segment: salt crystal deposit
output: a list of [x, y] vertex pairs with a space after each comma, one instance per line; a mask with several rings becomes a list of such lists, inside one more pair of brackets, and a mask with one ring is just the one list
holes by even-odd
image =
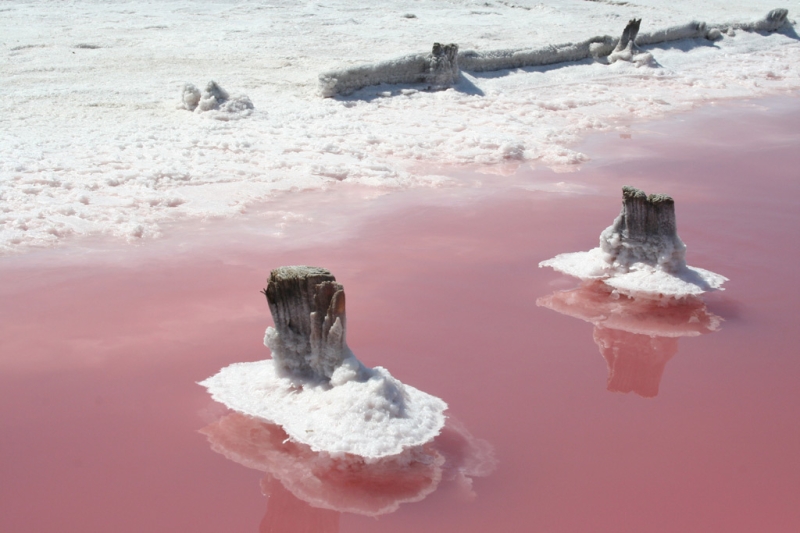
[[[688, 1], [589, 2], [568, 0], [498, 2], [421, 0], [417, 2], [357, 0], [301, 3], [285, 0], [264, 3], [200, 0], [106, 2], [6, 1], [2, 7], [0, 130], [0, 254], [18, 253], [96, 234], [134, 243], [159, 237], [173, 221], [240, 216], [251, 206], [271, 201], [288, 191], [323, 190], [344, 182], [380, 191], [441, 186], [457, 180], [442, 178], [440, 167], [527, 164], [571, 171], [590, 158], [574, 148], [586, 135], [689, 110], [705, 102], [788, 93], [800, 88], [800, 46], [790, 16], [767, 0], [740, 0], [700, 4]], [[631, 61], [607, 61], [627, 20], [642, 20]], [[329, 72], [354, 72], [346, 97], [321, 98], [319, 74]], [[356, 73], [382, 64], [379, 77], [364, 73], [369, 83], [384, 83], [357, 90]], [[390, 78], [410, 65], [419, 82]], [[204, 84], [210, 79], [231, 92], [227, 100]], [[456, 43], [459, 51], [442, 46], [434, 62], [432, 43]], [[646, 53], [653, 56], [652, 68], [639, 68]], [[297, 210], [284, 214], [292, 220], [310, 216]], [[341, 93], [335, 83], [327, 93]]]
[[300, 266], [273, 269], [265, 291], [276, 326], [266, 330], [265, 343], [272, 351], [272, 359], [231, 365], [202, 382], [214, 399], [236, 411], [280, 425], [292, 440], [308, 445], [315, 452], [344, 453], [371, 459], [397, 455], [408, 449], [425, 444], [438, 435], [445, 422], [444, 411], [447, 407], [444, 401], [400, 382], [382, 367], [366, 368], [347, 347], [344, 289], [326, 269]]
[[627, 186], [623, 188], [623, 201], [621, 213], [600, 235], [600, 246], [587, 252], [565, 253], [540, 263], [539, 267], [551, 267], [560, 272], [585, 280], [599, 279], [624, 295], [673, 298], [697, 297], [707, 291], [718, 290], [728, 278], [703, 269], [687, 266], [685, 259], [686, 247], [677, 234], [673, 198], [660, 194], [647, 196], [643, 191]]
[[253, 104], [246, 95], [231, 95], [215, 82], [210, 80], [202, 93], [192, 84], [188, 83], [184, 85], [181, 96], [181, 108], [198, 113], [206, 113], [206, 116], [220, 120], [231, 120], [249, 116], [254, 108]]

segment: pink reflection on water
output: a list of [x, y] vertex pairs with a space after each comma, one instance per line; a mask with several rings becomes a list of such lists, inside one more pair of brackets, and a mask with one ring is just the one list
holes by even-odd
[[621, 295], [603, 283], [596, 281], [586, 282], [572, 290], [560, 291], [537, 300], [537, 305], [595, 324], [593, 338], [608, 366], [607, 389], [612, 392], [632, 392], [648, 398], [657, 396], [663, 372], [667, 363], [678, 351], [678, 337], [687, 336], [691, 337], [719, 330], [721, 318], [707, 311], [706, 306], [700, 298], [688, 298], [676, 301], [663, 301], [646, 298], [633, 298]]
[[261, 482], [262, 492], [268, 499], [267, 510], [259, 526], [259, 533], [339, 533], [340, 512], [327, 509], [314, 507], [298, 498], [285, 488], [279, 480], [266, 475]]
[[473, 437], [464, 427], [451, 419], [434, 442], [407, 450], [400, 455], [369, 461], [355, 455], [318, 453], [311, 450], [309, 446], [291, 441], [281, 427], [238, 413], [230, 413], [201, 430], [207, 437], [213, 449], [232, 461], [267, 474], [264, 484], [275, 478], [290, 492], [313, 507], [374, 517], [396, 511], [401, 504], [420, 501], [434, 491], [443, 480], [457, 482], [458, 487], [465, 490], [468, 497], [475, 497], [470, 489], [472, 477], [489, 475], [496, 466], [490, 444]]
[[[46, 265], [4, 261], [0, 276], [0, 532], [60, 533], [170, 531], [293, 531], [484, 533], [488, 531], [516, 532], [671, 533], [677, 532], [794, 533], [800, 529], [800, 406], [796, 266], [800, 261], [795, 228], [800, 227], [798, 157], [793, 143], [753, 144], [753, 130], [778, 140], [794, 136], [799, 113], [782, 115], [734, 115], [739, 134], [725, 121], [699, 128], [708, 139], [725, 133], [727, 145], [694, 147], [692, 121], [649, 143], [636, 133], [629, 141], [649, 150], [649, 158], [585, 170], [574, 178], [593, 185], [596, 195], [574, 196], [519, 189], [453, 207], [414, 204], [373, 219], [352, 238], [290, 249], [254, 238], [233, 244], [222, 238], [196, 253], [156, 255], [138, 263], [60, 268], [57, 259]], [[266, 473], [242, 467], [213, 452], [199, 429], [226, 415], [196, 383], [230, 363], [268, 357], [261, 340], [270, 315], [260, 290], [270, 268], [287, 264], [317, 264], [331, 269], [348, 290], [348, 343], [365, 364], [386, 366], [398, 379], [445, 399], [472, 434], [493, 444], [499, 461], [493, 474], [472, 480], [473, 499], [464, 498], [467, 481], [442, 482], [424, 498], [378, 518], [311, 507], [270, 474], [267, 503], [257, 485]], [[708, 310], [693, 322], [634, 321], [630, 331], [602, 325], [606, 330], [661, 337], [672, 328], [701, 332], [714, 313], [726, 319], [720, 331], [679, 340], [679, 353], [667, 361], [655, 398], [607, 393], [608, 364], [598, 356], [590, 324], [536, 305], [537, 299], [574, 283], [535, 265], [560, 252], [591, 248], [618, 208], [619, 186], [628, 183], [676, 197], [679, 233], [688, 246], [690, 262], [724, 273], [731, 280], [725, 292], [707, 297]], [[611, 369], [621, 377], [631, 343], [625, 334], [602, 340], [619, 354]], [[624, 313], [614, 325], [632, 322]], [[690, 139], [672, 145], [662, 139]]]

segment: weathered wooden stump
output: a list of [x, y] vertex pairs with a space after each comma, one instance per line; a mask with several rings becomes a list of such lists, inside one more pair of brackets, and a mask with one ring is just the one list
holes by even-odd
[[458, 45], [453, 43], [443, 45], [440, 43], [434, 43], [431, 52], [429, 69], [426, 76], [428, 82], [437, 87], [443, 87], [450, 86], [457, 82], [460, 76], [460, 71], [458, 65]]
[[641, 190], [628, 186], [622, 187], [623, 199], [621, 212], [612, 225], [601, 234], [600, 247], [617, 263], [630, 265], [636, 262], [642, 262], [674, 272], [685, 267], [685, 246], [677, 234], [674, 200], [669, 196], [661, 194], [647, 195]]
[[630, 42], [631, 46], [635, 45], [635, 40], [638, 34], [641, 22], [641, 19], [631, 19], [626, 26], [614, 51], [620, 51], [626, 49]]
[[268, 329], [266, 340], [276, 361], [282, 369], [297, 377], [329, 380], [334, 371], [350, 353], [346, 343], [345, 295], [343, 287], [327, 269], [305, 266], [287, 266], [273, 270], [268, 280], [267, 288], [263, 291], [267, 298], [275, 326], [271, 333]]

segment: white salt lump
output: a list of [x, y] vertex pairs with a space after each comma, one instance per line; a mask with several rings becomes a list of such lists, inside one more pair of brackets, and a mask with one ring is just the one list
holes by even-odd
[[684, 298], [719, 289], [727, 279], [723, 276], [700, 268], [688, 266], [685, 261], [686, 247], [677, 234], [673, 199], [665, 195], [647, 195], [641, 190], [625, 186], [623, 190], [623, 204], [621, 212], [612, 225], [601, 233], [600, 246], [586, 252], [566, 253], [540, 263], [539, 267], [551, 267], [560, 272], [585, 280], [598, 279], [623, 294], [636, 297]]
[[212, 118], [226, 121], [245, 117], [250, 115], [255, 107], [247, 95], [231, 95], [213, 80], [208, 82], [203, 92], [199, 91], [196, 86], [190, 83], [185, 84], [182, 90], [180, 108], [198, 113], [205, 113]]
[[397, 381], [384, 367], [367, 368], [355, 357], [345, 343], [346, 324], [344, 290], [327, 269], [297, 266], [273, 269], [265, 292], [275, 324], [266, 330], [265, 343], [272, 351], [273, 359], [231, 365], [199, 384], [206, 387], [214, 399], [236, 411], [281, 425], [292, 440], [308, 445], [313, 451], [352, 454], [367, 458], [380, 458], [402, 453], [404, 449], [424, 444], [438, 435], [445, 422], [444, 410], [448, 407], [444, 401]]

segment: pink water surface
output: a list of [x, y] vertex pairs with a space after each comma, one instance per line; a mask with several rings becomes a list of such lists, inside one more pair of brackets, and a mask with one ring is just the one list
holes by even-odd
[[[518, 187], [455, 207], [413, 203], [372, 218], [351, 236], [324, 244], [271, 247], [255, 239], [214, 241], [192, 252], [63, 268], [54, 252], [43, 260], [7, 259], [0, 269], [0, 532], [374, 532], [800, 532], [800, 375], [797, 266], [800, 259], [798, 100], [784, 99], [747, 106], [715, 108], [632, 131], [632, 139], [598, 136], [583, 148], [596, 162], [563, 179], [584, 185], [591, 194], [556, 194]], [[386, 366], [400, 380], [447, 400], [451, 416], [494, 448], [498, 468], [468, 486], [445, 478], [423, 499], [376, 518], [315, 507], [297, 498], [275, 478], [214, 453], [203, 430], [226, 414], [196, 383], [232, 362], [267, 358], [262, 332], [271, 322], [261, 288], [270, 269], [288, 263], [328, 267], [347, 288], [349, 345], [365, 364]], [[707, 306], [680, 312], [701, 317], [702, 324], [637, 308], [599, 326], [548, 301], [579, 283], [535, 265], [557, 253], [590, 249], [619, 211], [620, 187], [627, 184], [676, 197], [679, 233], [688, 246], [688, 262], [730, 277], [726, 291], [706, 298]], [[388, 474], [371, 482], [389, 492], [410, 478]], [[553, 175], [540, 169], [515, 178], [532, 183]], [[606, 305], [598, 294], [579, 294], [593, 305]], [[711, 316], [725, 319], [714, 332]]]

